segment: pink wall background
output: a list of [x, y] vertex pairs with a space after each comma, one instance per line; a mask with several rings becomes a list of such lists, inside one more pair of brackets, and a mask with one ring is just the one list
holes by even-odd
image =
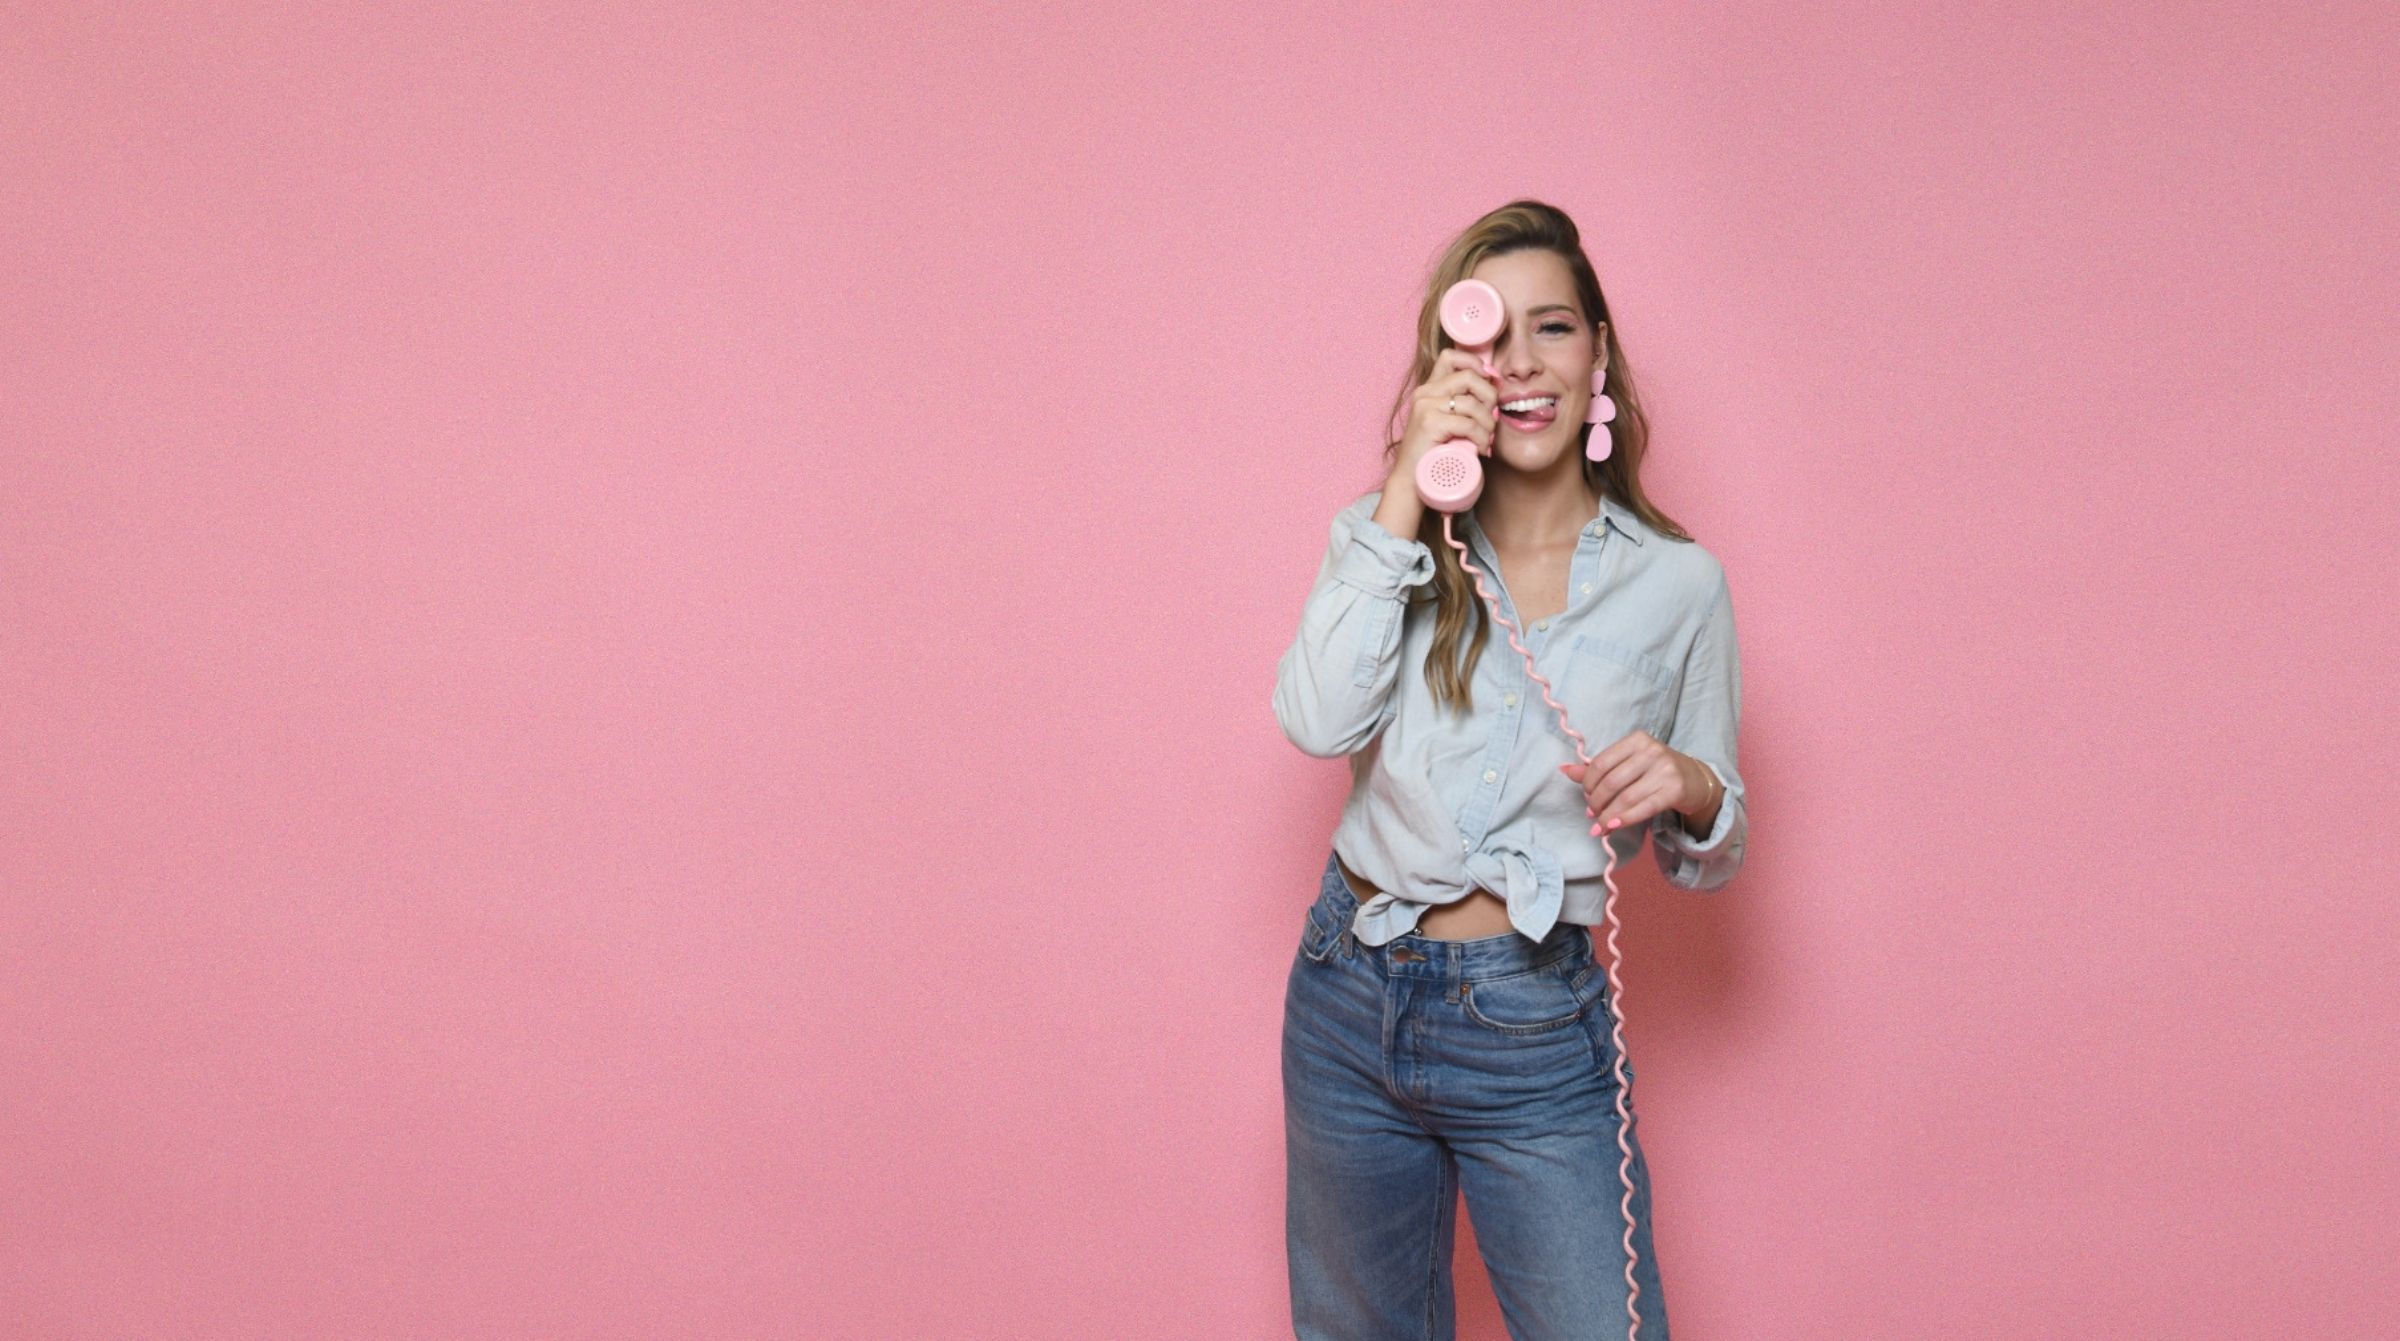
[[[1625, 1004], [1678, 1338], [2354, 1337], [2400, 1330], [2394, 805], [2399, 469], [2391, 7], [2115, 4], [1321, 8], [668, 5], [581, 10], [27, 7], [0, 29], [0, 740], [0, 1332], [12, 1337], [1242, 1338], [1287, 1335], [1278, 1035], [1282, 987], [1345, 781], [1280, 738], [1266, 700], [1335, 507], [1366, 486], [1427, 264], [1448, 235], [1517, 194], [1578, 217], [1657, 417], [1652, 493], [1726, 563], [1742, 617], [1750, 864], [1717, 896], [1629, 878]], [[1462, 1222], [1463, 1335], [1505, 1335]]]

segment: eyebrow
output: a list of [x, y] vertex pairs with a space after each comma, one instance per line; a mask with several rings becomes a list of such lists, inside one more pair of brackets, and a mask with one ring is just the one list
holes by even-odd
[[1556, 311], [1563, 311], [1572, 314], [1576, 314], [1576, 309], [1570, 305], [1562, 304], [1551, 304], [1530, 309], [1528, 316], [1539, 316], [1547, 312]]

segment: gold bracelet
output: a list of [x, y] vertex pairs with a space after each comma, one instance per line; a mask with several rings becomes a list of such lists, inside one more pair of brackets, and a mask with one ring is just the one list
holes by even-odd
[[[1711, 799], [1710, 803], [1704, 803], [1703, 809], [1707, 808], [1717, 795], [1721, 785], [1718, 781], [1715, 772], [1702, 762], [1704, 774], [1710, 782], [1709, 793]], [[1692, 832], [1691, 821], [1693, 817], [1687, 814], [1681, 816], [1684, 822], [1683, 827], [1688, 834]]]

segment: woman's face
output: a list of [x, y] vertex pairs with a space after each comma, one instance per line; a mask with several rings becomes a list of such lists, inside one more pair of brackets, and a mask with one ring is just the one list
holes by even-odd
[[[1591, 378], [1600, 356], [1597, 335], [1582, 313], [1568, 265], [1556, 252], [1528, 249], [1483, 259], [1470, 276], [1494, 286], [1503, 300], [1507, 320], [1491, 354], [1501, 411], [1493, 452], [1513, 467], [1530, 472], [1543, 470], [1576, 445], [1591, 401]], [[1511, 403], [1546, 399], [1511, 415]]]

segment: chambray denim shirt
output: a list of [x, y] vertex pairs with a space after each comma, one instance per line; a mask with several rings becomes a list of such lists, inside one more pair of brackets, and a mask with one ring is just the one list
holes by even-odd
[[1721, 562], [1698, 544], [1662, 536], [1610, 496], [1579, 536], [1568, 573], [1568, 606], [1558, 615], [1523, 625], [1500, 577], [1500, 565], [1471, 508], [1452, 525], [1593, 756], [1637, 727], [1710, 768], [1724, 785], [1710, 832], [1690, 836], [1674, 810], [1595, 838], [1582, 789], [1558, 770], [1577, 759], [1574, 746], [1496, 621], [1471, 677], [1473, 711], [1463, 714], [1436, 706], [1423, 671], [1434, 628], [1433, 555], [1426, 543], [1394, 536], [1372, 520], [1380, 489], [1340, 509], [1291, 647], [1279, 659], [1271, 704], [1284, 735], [1309, 756], [1348, 758], [1353, 783], [1331, 844], [1341, 860], [1380, 891], [1360, 905], [1353, 927], [1359, 942], [1379, 946], [1414, 929], [1427, 906], [1456, 902], [1478, 886], [1503, 894], [1513, 927], [1538, 943], [1560, 919], [1591, 926], [1603, 922], [1605, 844], [1614, 844], [1621, 873], [1649, 835], [1658, 869], [1678, 888], [1713, 891], [1730, 881], [1743, 861], [1746, 839], [1745, 787], [1734, 761], [1741, 683], [1733, 610]]

